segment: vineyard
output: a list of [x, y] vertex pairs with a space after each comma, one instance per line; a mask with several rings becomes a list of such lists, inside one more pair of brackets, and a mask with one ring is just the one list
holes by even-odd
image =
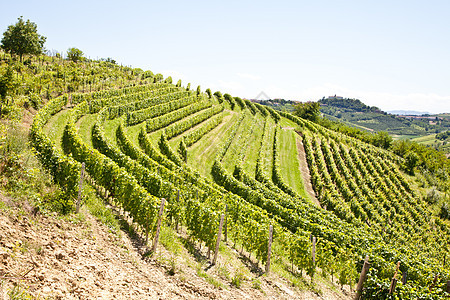
[[[346, 285], [356, 287], [365, 257], [369, 257], [370, 267], [363, 294], [366, 299], [388, 299], [393, 278], [397, 281], [395, 296], [404, 299], [440, 299], [446, 296], [447, 284], [450, 279], [449, 254], [450, 226], [434, 215], [415, 188], [413, 178], [401, 172], [402, 159], [394, 154], [295, 116], [220, 92], [194, 90], [155, 76], [154, 80], [130, 82], [122, 87], [82, 93], [66, 93], [49, 101], [34, 117], [30, 136], [39, 160], [65, 192], [77, 198], [83, 163], [87, 183], [105, 194], [111, 203], [127, 214], [140, 233], [151, 242], [157, 232], [161, 199], [165, 199], [163, 222], [174, 228], [185, 230], [193, 240], [213, 251], [216, 244], [218, 227], [223, 213], [228, 245], [243, 249], [256, 258], [261, 266], [265, 266], [269, 252], [269, 227], [273, 228], [272, 260], [284, 265], [299, 277], [305, 272], [312, 280], [318, 270]], [[300, 170], [299, 151], [304, 152], [315, 197], [305, 190], [305, 179]]]

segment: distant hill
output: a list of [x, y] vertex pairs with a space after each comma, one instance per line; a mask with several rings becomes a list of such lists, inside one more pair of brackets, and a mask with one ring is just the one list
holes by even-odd
[[428, 112], [422, 112], [410, 110], [392, 110], [387, 112], [394, 115], [414, 115], [418, 116], [425, 115], [430, 115], [430, 113]]
[[[397, 138], [405, 138], [410, 139], [439, 133], [450, 129], [450, 114], [431, 115], [425, 112], [402, 110], [392, 111], [388, 113], [375, 106], [368, 106], [358, 99], [345, 98], [336, 96], [325, 98], [325, 97], [318, 101], [322, 105], [320, 110], [324, 117], [334, 121], [340, 121], [350, 126], [355, 127], [372, 132], [385, 131]], [[281, 111], [293, 111], [296, 101], [281, 99], [274, 99], [265, 101], [254, 101]]]
[[326, 97], [318, 101], [321, 105], [321, 111], [325, 117], [334, 120], [338, 120], [353, 126], [371, 131], [386, 131], [392, 135], [395, 135], [401, 138], [410, 138], [442, 132], [450, 128], [450, 124], [449, 120], [438, 115], [431, 115], [424, 113], [411, 111], [397, 111], [397, 115], [385, 112], [374, 106], [368, 106], [358, 99], [353, 99], [337, 97]]

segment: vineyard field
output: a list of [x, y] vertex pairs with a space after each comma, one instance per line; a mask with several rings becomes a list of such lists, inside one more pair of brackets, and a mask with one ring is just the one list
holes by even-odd
[[[126, 211], [142, 236], [154, 237], [161, 198], [167, 199], [164, 222], [175, 228], [182, 226], [192, 238], [210, 249], [214, 249], [220, 216], [225, 213], [229, 245], [246, 251], [257, 260], [262, 271], [267, 259], [269, 226], [274, 228], [272, 255], [277, 262], [300, 278], [306, 273], [312, 281], [318, 270], [337, 284], [356, 287], [364, 258], [369, 255], [370, 270], [363, 294], [366, 299], [383, 299], [387, 297], [396, 266], [400, 262], [398, 278], [407, 278], [397, 283], [397, 293], [403, 299], [441, 299], [446, 296], [446, 285], [450, 277], [449, 255], [450, 229], [449, 223], [435, 215], [416, 188], [415, 178], [402, 172], [403, 159], [390, 152], [284, 112], [278, 112], [247, 100], [196, 91], [164, 81], [155, 82], [95, 92], [65, 94], [50, 101], [37, 113], [31, 131], [31, 140], [39, 159], [65, 191], [76, 194], [82, 162], [94, 187], [107, 191], [110, 201], [121, 210]], [[305, 188], [305, 180], [310, 179], [319, 205], [312, 201]], [[306, 157], [309, 173], [307, 178], [301, 171], [301, 157]]]

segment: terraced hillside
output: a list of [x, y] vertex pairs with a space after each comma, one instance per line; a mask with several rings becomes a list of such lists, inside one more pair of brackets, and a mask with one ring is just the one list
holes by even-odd
[[[312, 279], [317, 269], [339, 280], [355, 288], [364, 257], [368, 254], [371, 265], [363, 296], [370, 299], [387, 297], [396, 266], [400, 262], [396, 294], [402, 298], [440, 299], [444, 296], [450, 270], [445, 258], [449, 256], [450, 229], [447, 223], [434, 217], [408, 177], [400, 171], [401, 159], [393, 154], [286, 113], [279, 113], [270, 108], [228, 95], [206, 93], [160, 81], [160, 82], [98, 92], [64, 95], [52, 100], [37, 113], [32, 126], [31, 137], [39, 159], [67, 193], [77, 194], [82, 162], [91, 184], [106, 193], [114, 204], [127, 212], [143, 236], [154, 236], [161, 199], [166, 198], [165, 222], [176, 228], [183, 227], [194, 240], [200, 241], [210, 249], [214, 249], [221, 214], [226, 214], [227, 238], [238, 248], [243, 248], [264, 264], [267, 260], [269, 227], [273, 225], [274, 237], [271, 257], [299, 276], [305, 271]], [[315, 193], [308, 192], [309, 177]]]

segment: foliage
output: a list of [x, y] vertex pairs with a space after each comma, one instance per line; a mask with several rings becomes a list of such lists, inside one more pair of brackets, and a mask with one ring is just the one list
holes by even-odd
[[404, 168], [407, 173], [411, 175], [414, 175], [414, 169], [417, 165], [419, 161], [419, 157], [416, 153], [412, 151], [408, 151], [404, 156], [405, 159]]
[[212, 98], [212, 93], [210, 89], [208, 88], [206, 89], [206, 93], [208, 96], [208, 98]]
[[450, 207], [449, 202], [443, 202], [440, 209], [439, 216], [443, 219], [450, 220]]
[[39, 35], [37, 31], [37, 25], [29, 20], [25, 22], [20, 16], [17, 23], [13, 25], [8, 26], [7, 30], [3, 33], [3, 37], [1, 41], [1, 48], [8, 52], [19, 56], [21, 62], [23, 55], [27, 54], [34, 55], [38, 55], [42, 53], [44, 44], [46, 40], [46, 37]]
[[214, 94], [214, 97], [215, 95], [218, 100], [220, 104], [221, 103], [224, 101], [224, 98], [221, 92], [220, 91], [216, 91]]
[[448, 131], [444, 131], [440, 133], [439, 132], [436, 136], [436, 139], [442, 140], [446, 140], [446, 139], [450, 138], [450, 130], [446, 130]]
[[[379, 273], [370, 275], [377, 285], [393, 277], [393, 264], [399, 260], [407, 267], [410, 280], [422, 288], [428, 286], [429, 279], [439, 271], [443, 277], [449, 276], [448, 268], [443, 268], [439, 258], [448, 253], [448, 225], [438, 217], [434, 217], [421, 197], [399, 169], [404, 159], [381, 148], [284, 112], [277, 112], [248, 101], [230, 97], [243, 108], [220, 145], [212, 170], [214, 182], [202, 177], [183, 162], [179, 154], [170, 147], [168, 139], [181, 134], [185, 149], [193, 141], [197, 141], [223, 120], [222, 113], [224, 106], [208, 99], [205, 94], [196, 95], [167, 83], [159, 83], [72, 95], [72, 103], [78, 104], [69, 111], [62, 141], [65, 154], [61, 153], [41, 129], [51, 116], [67, 105], [68, 97], [56, 98], [43, 107], [36, 117], [32, 129], [32, 140], [43, 163], [66, 190], [76, 190], [76, 178], [79, 174], [79, 162], [85, 162], [87, 172], [95, 184], [108, 190], [117, 205], [127, 211], [136, 223], [145, 231], [152, 233], [156, 219], [160, 196], [168, 200], [166, 218], [170, 224], [183, 224], [191, 237], [213, 248], [220, 215], [227, 205], [228, 237], [262, 260], [267, 257], [267, 234], [269, 225], [274, 225], [274, 241], [279, 244], [273, 257], [281, 261], [289, 261], [312, 277], [317, 269], [311, 258], [311, 235], [317, 237], [316, 263], [323, 269], [329, 266], [329, 273], [337, 275], [341, 283], [354, 285], [363, 255], [369, 254], [372, 268]], [[314, 189], [319, 197], [322, 208], [278, 188], [272, 181], [282, 182], [282, 178], [258, 181], [242, 167], [245, 156], [241, 150], [250, 145], [253, 129], [261, 121], [274, 123], [269, 118], [285, 123], [287, 118], [293, 122], [301, 135]], [[140, 114], [139, 121], [145, 121], [138, 136], [140, 149], [128, 139], [125, 124], [121, 124], [115, 133], [117, 146], [106, 138], [103, 122], [122, 116]], [[78, 133], [74, 122], [87, 113], [97, 113], [97, 119], [92, 131], [93, 148], [84, 143]], [[222, 160], [227, 151], [235, 151], [240, 151], [232, 176]], [[279, 138], [275, 138], [273, 145], [271, 138], [264, 141], [277, 162]], [[162, 133], [157, 150], [149, 139]], [[407, 145], [397, 149], [406, 153], [412, 149]], [[267, 135], [265, 126], [263, 138]], [[136, 69], [136, 74], [144, 73]], [[156, 134], [146, 134], [158, 130]], [[231, 103], [224, 94], [224, 99]]]
[[185, 163], [187, 163], [187, 149], [186, 145], [184, 141], [184, 139], [181, 139], [178, 149], [178, 152], [180, 156]]
[[[17, 83], [16, 82], [13, 75], [13, 70], [11, 65], [9, 65], [6, 69], [4, 74], [0, 77], [0, 100], [4, 101], [5, 100], [7, 95], [10, 94], [10, 95], [14, 93], [16, 88]], [[0, 112], [0, 117], [1, 115], [1, 110]]]
[[391, 146], [393, 142], [393, 140], [392, 138], [387, 132], [383, 131], [378, 131], [372, 138], [372, 144], [378, 147], [385, 149], [389, 149]]
[[84, 59], [83, 55], [84, 55], [83, 51], [82, 51], [79, 49], [74, 47], [67, 49], [67, 58], [72, 61], [76, 63], [76, 62], [81, 61]]
[[232, 111], [233, 110], [234, 110], [236, 103], [234, 99], [231, 95], [226, 93], [226, 94], [223, 95], [224, 99], [228, 101], [230, 105]]
[[304, 119], [306, 119], [312, 121], [317, 121], [319, 117], [320, 105], [318, 102], [307, 101], [309, 102], [299, 103], [294, 106], [295, 108], [294, 114]]

